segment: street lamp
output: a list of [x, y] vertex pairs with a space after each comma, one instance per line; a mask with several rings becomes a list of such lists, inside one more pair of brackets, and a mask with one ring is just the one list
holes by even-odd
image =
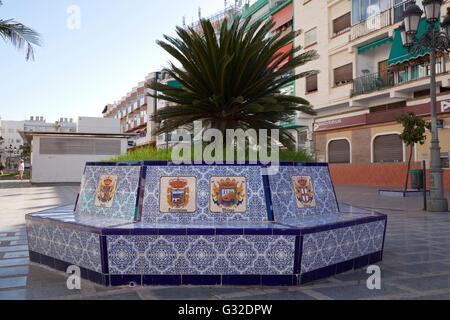
[[427, 30], [420, 37], [416, 37], [421, 17], [423, 12], [415, 3], [415, 1], [411, 1], [410, 5], [404, 12], [404, 26], [400, 26], [400, 30], [403, 46], [407, 49], [409, 54], [423, 53], [429, 49], [430, 53], [430, 98], [431, 131], [432, 137], [430, 151], [430, 167], [429, 171], [430, 177], [430, 198], [428, 199], [427, 210], [433, 212], [448, 212], [448, 202], [444, 195], [443, 180], [443, 171], [441, 167], [440, 156], [440, 150], [437, 125], [436, 80], [436, 51], [445, 51], [450, 52], [450, 41], [449, 37], [450, 17], [450, 8], [448, 8], [447, 17], [440, 26], [444, 29], [444, 33], [435, 27], [435, 23], [439, 20], [440, 10], [443, 0], [424, 0], [422, 3], [425, 10], [426, 19], [428, 24]]

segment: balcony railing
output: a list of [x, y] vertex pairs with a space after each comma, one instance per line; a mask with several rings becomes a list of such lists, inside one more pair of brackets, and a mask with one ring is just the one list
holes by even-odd
[[390, 25], [393, 23], [392, 10], [394, 9], [389, 9], [382, 12], [356, 24], [351, 27], [350, 37], [350, 41], [352, 41], [363, 36], [380, 29]]
[[[424, 63], [411, 66], [404, 66], [394, 67], [391, 69], [372, 74], [366, 75], [353, 80], [352, 96], [364, 94], [383, 89], [397, 85], [427, 77], [430, 75], [430, 67], [429, 63]], [[443, 57], [437, 58], [436, 69], [436, 74], [445, 73]]]

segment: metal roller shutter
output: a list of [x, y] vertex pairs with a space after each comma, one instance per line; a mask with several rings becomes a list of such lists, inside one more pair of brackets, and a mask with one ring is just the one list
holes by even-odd
[[338, 85], [352, 81], [353, 77], [353, 70], [352, 63], [334, 69], [334, 80], [336, 85]]
[[376, 137], [373, 143], [374, 157], [374, 162], [403, 162], [403, 145], [402, 141], [399, 136], [400, 135], [394, 134], [384, 135]]
[[350, 163], [350, 145], [348, 141], [343, 139], [339, 140], [335, 140], [330, 142], [328, 146], [328, 151], [329, 163]]
[[336, 35], [348, 29], [351, 25], [351, 13], [347, 13], [347, 14], [333, 20], [333, 34]]

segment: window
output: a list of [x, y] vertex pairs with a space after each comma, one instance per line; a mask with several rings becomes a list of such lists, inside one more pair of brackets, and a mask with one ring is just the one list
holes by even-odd
[[[351, 21], [352, 24], [356, 24], [384, 11], [388, 10], [390, 7], [390, 0], [352, 0], [352, 4]], [[394, 1], [404, 2], [404, 0], [396, 0]]]
[[375, 163], [386, 162], [403, 162], [403, 143], [398, 134], [389, 134], [385, 135], [379, 136], [374, 139], [373, 144], [374, 155], [373, 159]]
[[351, 25], [351, 14], [350, 12], [340, 17], [333, 20], [333, 36], [339, 35], [340, 34], [348, 30], [350, 30], [349, 29]]
[[345, 139], [340, 139], [338, 140], [334, 140], [329, 142], [328, 147], [328, 162], [331, 163], [350, 163], [350, 142]]
[[144, 96], [143, 94], [139, 96], [139, 104], [141, 107], [146, 103], [145, 100], [145, 94]]
[[305, 33], [305, 47], [309, 46], [317, 42], [317, 28], [315, 28], [310, 30]]
[[351, 82], [353, 78], [352, 73], [353, 75], [353, 70], [352, 63], [334, 69], [334, 82], [336, 86], [344, 84], [349, 83]]
[[318, 75], [316, 74], [304, 78], [306, 79], [306, 91], [307, 93], [314, 92], [318, 90]]
[[[410, 0], [394, 0], [394, 6], [393, 13], [394, 23], [398, 22], [403, 20], [403, 13], [411, 4]], [[416, 4], [423, 9], [422, 6], [423, 8], [421, 1], [417, 1], [417, 3]]]

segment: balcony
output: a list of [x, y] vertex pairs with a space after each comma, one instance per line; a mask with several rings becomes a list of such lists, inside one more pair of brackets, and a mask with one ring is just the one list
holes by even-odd
[[[384, 71], [372, 74], [370, 74], [357, 78], [353, 80], [352, 96], [360, 95], [392, 87], [398, 85], [404, 84], [408, 82], [428, 77], [430, 74], [430, 67], [428, 62], [410, 66], [408, 65], [394, 66]], [[437, 58], [436, 70], [436, 74], [440, 74], [445, 73], [443, 57]]]
[[354, 41], [354, 40], [381, 29], [390, 25], [394, 23], [394, 18], [392, 14], [393, 9], [389, 9], [384, 11], [356, 24], [351, 27], [350, 37], [350, 41]]

